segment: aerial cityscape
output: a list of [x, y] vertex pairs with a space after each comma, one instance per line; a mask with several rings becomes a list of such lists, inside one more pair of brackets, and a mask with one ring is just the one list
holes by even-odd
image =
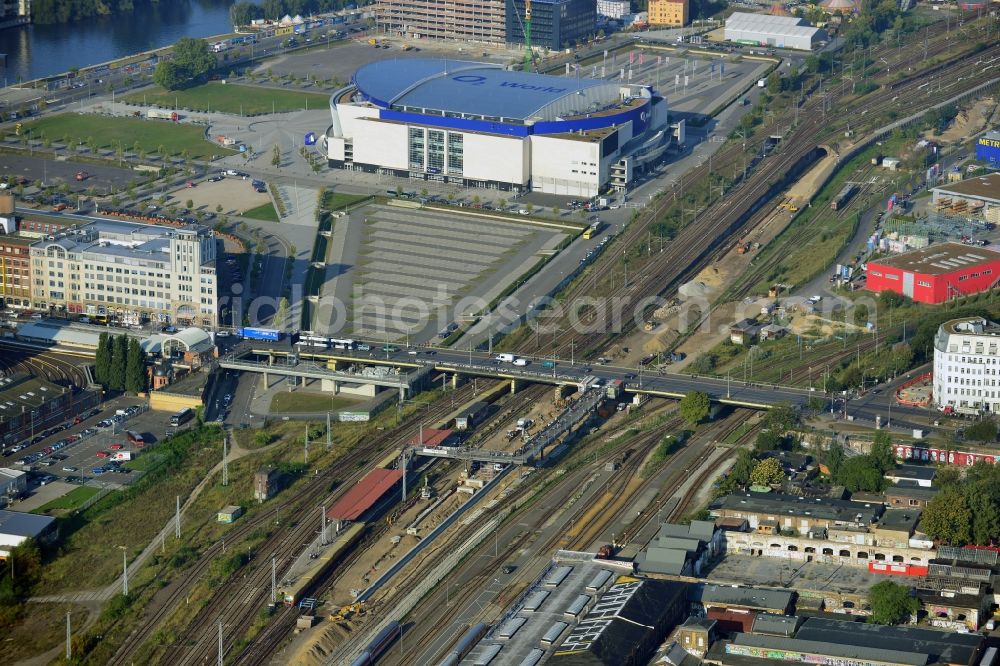
[[12, 0], [0, 3], [0, 481], [0, 661], [4, 664], [402, 666], [775, 666], [793, 661], [832, 666], [1000, 666], [1000, 113], [1000, 12], [986, 0], [825, 0], [807, 3], [742, 0]]

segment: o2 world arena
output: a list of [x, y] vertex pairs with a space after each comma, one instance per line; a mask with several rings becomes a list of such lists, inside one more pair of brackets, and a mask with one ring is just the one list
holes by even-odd
[[684, 143], [684, 122], [671, 125], [666, 102], [651, 86], [510, 71], [494, 64], [437, 59], [409, 59], [374, 62], [357, 70], [350, 85], [331, 96], [332, 123], [325, 136], [329, 166], [415, 179], [451, 182], [468, 186], [520, 192], [530, 190], [563, 195], [591, 197], [610, 189], [624, 191], [637, 173], [658, 161], [672, 142]]

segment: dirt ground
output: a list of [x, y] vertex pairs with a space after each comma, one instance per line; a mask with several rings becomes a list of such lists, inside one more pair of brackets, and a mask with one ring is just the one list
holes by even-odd
[[181, 188], [170, 193], [173, 201], [185, 206], [188, 199], [194, 202], [194, 210], [201, 210], [215, 212], [218, 205], [223, 206], [223, 213], [228, 215], [241, 213], [246, 210], [260, 206], [271, 201], [270, 195], [266, 193], [257, 193], [251, 186], [250, 181], [237, 178], [228, 178], [214, 183], [205, 181], [198, 183], [196, 187], [190, 188]]
[[[628, 354], [618, 352], [616, 361], [635, 366], [643, 356], [673, 349], [681, 333], [695, 321], [702, 317], [699, 334], [690, 336], [675, 349], [686, 354], [686, 358], [669, 366], [671, 371], [680, 371], [701, 353], [712, 348], [727, 338], [729, 325], [742, 317], [755, 315], [767, 299], [719, 304], [713, 307], [707, 319], [699, 311], [681, 306], [658, 310], [653, 316], [660, 324], [651, 332], [637, 331], [621, 347], [629, 347]], [[716, 261], [702, 270], [692, 281], [703, 285], [703, 298], [711, 303], [735, 279], [746, 270], [760, 249], [741, 254], [737, 251], [738, 243]], [[811, 169], [787, 191], [781, 204], [804, 205], [837, 164], [839, 157], [831, 146], [831, 152]], [[792, 221], [794, 214], [779, 204], [755, 227], [740, 239], [741, 243], [759, 243], [762, 249], [781, 233]]]
[[943, 144], [963, 141], [986, 128], [997, 106], [997, 102], [992, 96], [978, 100], [968, 111], [962, 111], [951, 125], [939, 136], [935, 136], [932, 131], [925, 132], [924, 137], [929, 140], [939, 141]]

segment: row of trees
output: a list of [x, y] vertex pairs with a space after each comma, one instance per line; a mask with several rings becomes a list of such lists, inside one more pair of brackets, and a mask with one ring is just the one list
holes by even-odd
[[132, 393], [138, 393], [144, 391], [147, 385], [147, 378], [143, 353], [138, 340], [125, 334], [114, 336], [108, 333], [101, 333], [96, 354], [94, 370], [95, 380], [108, 390], [125, 391]]
[[106, 16], [126, 12], [133, 12], [137, 7], [142, 10], [158, 0], [33, 0], [31, 4], [31, 16], [34, 23], [41, 24], [49, 24], [75, 22], [100, 16]]

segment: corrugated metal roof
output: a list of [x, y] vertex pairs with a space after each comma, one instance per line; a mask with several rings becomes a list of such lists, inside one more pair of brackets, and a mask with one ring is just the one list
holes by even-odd
[[594, 102], [613, 103], [619, 101], [620, 84], [595, 79], [563, 77], [505, 70], [497, 64], [441, 59], [378, 60], [359, 68], [352, 79], [360, 92], [374, 103], [397, 109], [405, 107], [461, 116], [500, 118], [525, 121], [530, 119], [553, 120], [558, 114], [584, 113]]
[[375, 469], [344, 494], [338, 502], [328, 510], [327, 515], [332, 520], [356, 520], [378, 502], [385, 494], [391, 488], [402, 478], [402, 470]]
[[439, 446], [450, 438], [453, 432], [451, 429], [445, 429], [423, 428], [424, 429], [408, 441], [409, 446]]
[[0, 510], [0, 534], [31, 538], [35, 537], [42, 533], [56, 520], [52, 517], [5, 510]]

